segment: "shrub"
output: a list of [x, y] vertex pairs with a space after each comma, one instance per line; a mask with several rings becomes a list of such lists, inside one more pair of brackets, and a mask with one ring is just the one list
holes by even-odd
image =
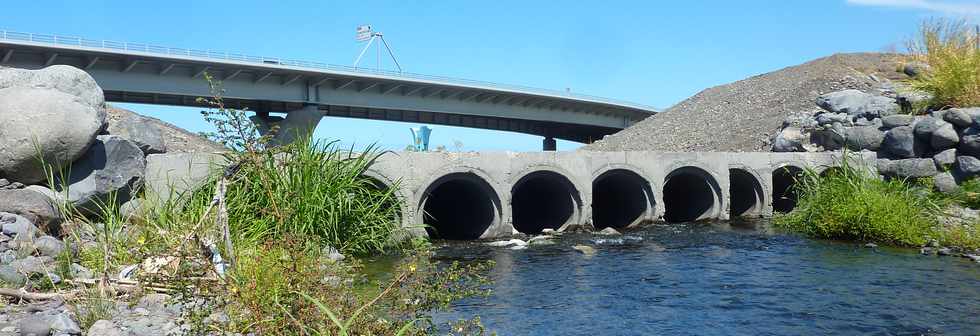
[[909, 43], [909, 61], [926, 63], [929, 70], [911, 80], [910, 84], [913, 89], [924, 91], [934, 95], [931, 104], [935, 108], [980, 106], [980, 51], [978, 47], [979, 36], [963, 21], [934, 20], [922, 23], [918, 39]]
[[929, 190], [910, 185], [900, 180], [881, 180], [874, 174], [847, 164], [846, 160], [841, 170], [823, 177], [813, 171], [805, 171], [796, 184], [799, 197], [797, 208], [788, 214], [778, 216], [773, 220], [777, 226], [806, 234], [813, 237], [877, 242], [903, 246], [919, 246], [925, 243], [935, 230], [935, 215], [939, 209], [939, 204], [932, 198]]

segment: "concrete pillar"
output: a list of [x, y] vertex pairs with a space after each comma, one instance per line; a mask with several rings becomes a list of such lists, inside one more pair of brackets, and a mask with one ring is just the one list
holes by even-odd
[[269, 116], [268, 111], [257, 111], [256, 115], [250, 118], [255, 124], [260, 134], [264, 136], [272, 132], [275, 126], [278, 126], [272, 140], [272, 145], [281, 145], [290, 143], [296, 140], [300, 137], [312, 134], [318, 124], [324, 115], [318, 108], [318, 105], [311, 104], [305, 106], [301, 109], [288, 112], [285, 118], [274, 116]]
[[543, 141], [543, 151], [556, 151], [557, 149], [557, 144], [555, 139], [551, 137], [546, 137]]

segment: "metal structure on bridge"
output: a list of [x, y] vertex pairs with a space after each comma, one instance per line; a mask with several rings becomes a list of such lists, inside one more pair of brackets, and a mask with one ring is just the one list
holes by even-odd
[[107, 101], [185, 106], [201, 106], [196, 98], [210, 95], [208, 85], [202, 77], [206, 72], [221, 81], [226, 92], [225, 101], [233, 107], [250, 109], [263, 118], [271, 112], [283, 112], [288, 114], [313, 113], [298, 119], [312, 130], [321, 116], [332, 116], [446, 125], [517, 132], [543, 136], [545, 147], [553, 148], [555, 138], [588, 143], [618, 131], [656, 113], [654, 107], [622, 101], [566, 92], [410, 73], [347, 67], [320, 63], [228, 53], [69, 37], [0, 31], [0, 65], [32, 69], [61, 64], [76, 66], [92, 75], [104, 91]]

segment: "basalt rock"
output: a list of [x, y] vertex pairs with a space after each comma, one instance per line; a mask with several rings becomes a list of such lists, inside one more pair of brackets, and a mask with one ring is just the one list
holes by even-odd
[[98, 204], [113, 204], [117, 207], [129, 199], [133, 191], [142, 186], [146, 163], [143, 153], [136, 144], [119, 136], [109, 135], [101, 135], [82, 159], [74, 163], [70, 174], [66, 183], [59, 183], [55, 185], [68, 185], [67, 199], [81, 209], [96, 212]]

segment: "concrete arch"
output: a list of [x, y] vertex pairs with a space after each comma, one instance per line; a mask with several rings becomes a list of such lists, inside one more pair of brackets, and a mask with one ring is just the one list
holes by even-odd
[[842, 174], [844, 170], [843, 169], [845, 168], [838, 166], [826, 166], [820, 171], [819, 176], [824, 177], [829, 176], [835, 174]]
[[593, 227], [598, 230], [608, 227], [619, 228], [633, 227], [653, 218], [656, 210], [656, 200], [651, 180], [644, 175], [642, 170], [636, 167], [624, 164], [609, 164], [596, 171], [592, 179], [592, 217]]
[[583, 204], [580, 187], [575, 184], [571, 175], [559, 168], [543, 165], [530, 167], [517, 177], [511, 186], [511, 212], [514, 229], [525, 234], [534, 234], [539, 233], [544, 229], [559, 229], [567, 225], [581, 223], [583, 208]]
[[779, 166], [772, 171], [772, 195], [773, 211], [784, 213], [791, 211], [795, 208], [798, 200], [798, 194], [795, 188], [798, 179], [803, 173], [802, 165], [798, 166], [791, 164], [784, 164]]
[[478, 169], [466, 167], [458, 167], [444, 170], [420, 186], [423, 190], [419, 195], [415, 211], [417, 224], [423, 226], [430, 237], [457, 240], [469, 240], [482, 238], [501, 226], [505, 215], [497, 185], [486, 173]]
[[730, 198], [729, 203], [730, 218], [761, 216], [764, 212], [766, 202], [765, 189], [762, 183], [763, 179], [759, 176], [755, 170], [744, 166], [729, 166], [729, 194]]
[[674, 169], [665, 177], [662, 195], [664, 202], [664, 220], [668, 222], [686, 222], [717, 218], [721, 217], [721, 209], [723, 209], [723, 194], [715, 175], [700, 167], [689, 165]]

